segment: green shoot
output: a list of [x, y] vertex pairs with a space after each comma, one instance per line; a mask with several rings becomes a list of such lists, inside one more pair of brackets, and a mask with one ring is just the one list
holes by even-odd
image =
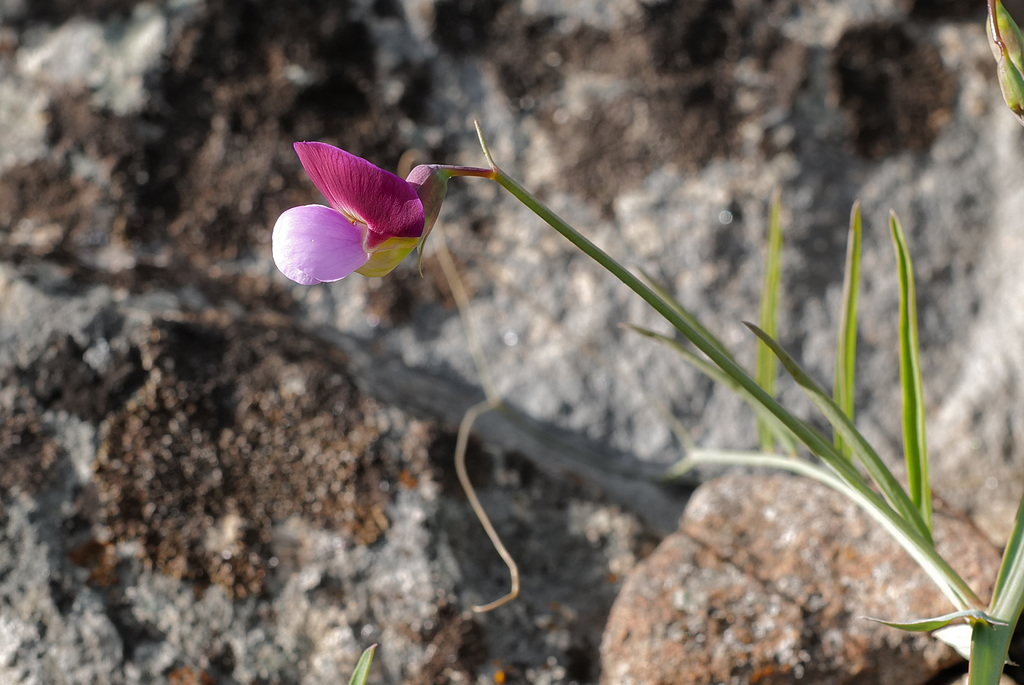
[[791, 431], [773, 414], [769, 411], [732, 378], [716, 366], [687, 348], [675, 339], [640, 327], [630, 325], [629, 328], [640, 334], [655, 340], [678, 352], [685, 360], [711, 380], [734, 391], [754, 412], [759, 422], [770, 432], [771, 438], [779, 444], [784, 452], [792, 456], [797, 454], [797, 440]]
[[891, 216], [891, 229], [898, 259], [901, 301], [900, 310], [900, 363], [903, 398], [903, 421], [904, 447], [911, 500], [918, 509], [929, 530], [932, 528], [932, 501], [929, 477], [925, 425], [925, 407], [920, 360], [915, 288], [912, 263], [906, 244], [905, 235], [894, 212]]
[[1007, 543], [988, 613], [995, 619], [1006, 623], [988, 631], [975, 623], [973, 630], [969, 681], [970, 685], [994, 685], [998, 683], [1007, 659], [1009, 644], [1024, 607], [1024, 499], [1018, 509], [1013, 530]]
[[[835, 402], [852, 422], [854, 418], [855, 404], [855, 381], [857, 334], [857, 310], [860, 280], [861, 260], [862, 226], [860, 206], [859, 202], [854, 204], [851, 215], [848, 239], [839, 330], [837, 338], [836, 365], [834, 392]], [[837, 433], [835, 439], [837, 449], [848, 458], [853, 457], [850, 449]]]
[[670, 291], [646, 272], [641, 269], [640, 272], [654, 293], [671, 307], [678, 315], [711, 344], [723, 355], [735, 361], [735, 358], [722, 342], [674, 297]]
[[377, 645], [372, 645], [363, 652], [351, 677], [348, 685], [366, 685]]
[[[778, 337], [778, 314], [781, 290], [782, 250], [783, 241], [781, 225], [781, 192], [777, 190], [774, 194], [771, 202], [767, 249], [760, 310], [760, 327], [770, 336], [774, 338]], [[756, 377], [759, 384], [770, 395], [774, 396], [778, 369], [777, 360], [766, 345], [759, 343], [757, 348]], [[776, 431], [759, 416], [758, 421], [759, 442], [763, 451], [771, 451], [774, 447], [774, 438]]]

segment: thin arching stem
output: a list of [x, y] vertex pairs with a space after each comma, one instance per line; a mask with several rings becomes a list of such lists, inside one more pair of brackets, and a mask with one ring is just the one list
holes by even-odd
[[510, 573], [511, 585], [510, 591], [502, 597], [489, 603], [472, 607], [472, 611], [480, 613], [491, 611], [515, 599], [519, 595], [520, 579], [517, 564], [505, 547], [480, 502], [470, 481], [466, 467], [466, 454], [470, 432], [477, 418], [484, 413], [502, 407], [502, 401], [488, 368], [482, 345], [471, 315], [469, 299], [447, 246], [443, 230], [439, 224], [435, 229], [440, 239], [435, 242], [438, 259], [458, 308], [466, 333], [471, 354], [487, 399], [471, 408], [466, 412], [460, 425], [455, 452], [455, 464], [457, 476], [471, 506], [496, 551], [506, 564]]
[[486, 400], [470, 408], [466, 413], [460, 425], [456, 446], [455, 464], [457, 475], [473, 510], [496, 550], [507, 566], [510, 574], [511, 587], [509, 592], [500, 598], [489, 603], [471, 607], [474, 612], [481, 613], [493, 610], [513, 600], [518, 596], [520, 588], [519, 570], [515, 561], [505, 547], [482, 506], [468, 477], [465, 460], [469, 437], [473, 424], [480, 415], [499, 407], [500, 403], [493, 400]]
[[1001, 39], [1001, 35], [998, 28], [997, 15], [997, 0], [987, 0], [989, 19], [989, 27], [992, 39], [994, 42], [1002, 51], [1005, 47]]

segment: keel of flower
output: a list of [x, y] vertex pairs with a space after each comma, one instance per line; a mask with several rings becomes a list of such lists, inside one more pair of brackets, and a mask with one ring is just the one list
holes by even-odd
[[366, 264], [355, 270], [362, 275], [369, 277], [380, 277], [389, 273], [407, 256], [413, 251], [420, 242], [421, 238], [415, 237], [413, 238], [390, 238], [373, 251]]

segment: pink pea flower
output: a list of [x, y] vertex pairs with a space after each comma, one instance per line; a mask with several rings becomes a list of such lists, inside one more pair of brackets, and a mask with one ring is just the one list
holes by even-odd
[[341, 149], [320, 142], [298, 142], [293, 145], [305, 170], [331, 206], [309, 205], [291, 208], [282, 214], [274, 227], [272, 239], [273, 257], [279, 269], [290, 279], [304, 285], [335, 281], [357, 271], [369, 276], [382, 276], [390, 271], [419, 244], [425, 225], [424, 205], [413, 187], [401, 178]]
[[308, 205], [287, 209], [276, 222], [272, 237], [272, 251], [276, 265], [285, 276], [303, 285], [340, 280], [354, 272], [373, 277], [386, 275], [427, 237], [437, 218], [449, 180], [453, 175], [490, 176], [491, 170], [438, 165], [416, 166], [405, 180], [339, 148], [319, 142], [297, 142], [293, 145], [305, 170], [331, 206]]

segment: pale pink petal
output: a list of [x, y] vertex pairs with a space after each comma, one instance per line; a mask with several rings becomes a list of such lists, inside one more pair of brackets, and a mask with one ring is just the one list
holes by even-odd
[[363, 249], [363, 229], [351, 223], [339, 211], [320, 205], [307, 205], [289, 209], [282, 214], [275, 225], [272, 236], [272, 252], [276, 264], [283, 274], [295, 282], [305, 285], [340, 280], [368, 262], [369, 256]]
[[320, 142], [296, 142], [294, 147], [304, 168], [317, 188], [323, 193], [332, 207], [366, 224], [372, 232], [385, 239], [393, 237], [420, 237], [424, 227], [424, 208], [414, 189], [403, 179], [341, 149]]

